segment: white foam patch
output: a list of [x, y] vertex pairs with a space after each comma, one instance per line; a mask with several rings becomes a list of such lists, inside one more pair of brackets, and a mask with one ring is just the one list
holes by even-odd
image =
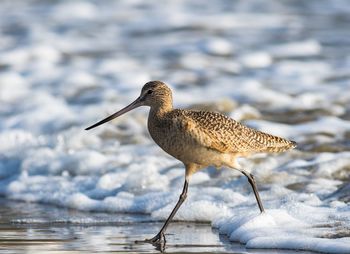
[[347, 242], [348, 238], [342, 238], [335, 240], [326, 239], [326, 238], [313, 237], [307, 236], [311, 233], [317, 236], [323, 229], [312, 229], [311, 225], [303, 222], [293, 217], [283, 210], [268, 210], [266, 213], [258, 215], [234, 216], [231, 218], [218, 220], [213, 222], [213, 226], [218, 228], [221, 233], [229, 235], [230, 240], [240, 242], [246, 244], [247, 248], [257, 248], [276, 249], [274, 248], [301, 250], [314, 251], [319, 251], [321, 250], [328, 253], [347, 253], [350, 247]]
[[269, 67], [272, 63], [273, 59], [272, 59], [271, 55], [266, 52], [252, 52], [254, 53], [249, 53], [244, 55], [240, 57], [240, 61], [243, 65], [244, 66], [248, 68], [254, 68], [252, 69], [259, 68], [264, 68]]
[[212, 38], [205, 41], [204, 41], [200, 44], [200, 48], [205, 52], [209, 54], [218, 55], [229, 55], [233, 53], [233, 46], [228, 40], [221, 38]]
[[283, 58], [284, 57], [296, 57], [311, 56], [320, 54], [322, 49], [321, 45], [317, 41], [313, 40], [306, 40], [308, 41], [294, 42], [275, 46], [270, 49], [270, 53], [275, 57]]
[[3, 73], [0, 73], [0, 102], [3, 103], [7, 103], [15, 101], [15, 100], [23, 98], [29, 92], [28, 89], [28, 85], [23, 77], [19, 74], [15, 72], [7, 72]]
[[[75, 1], [73, 2], [64, 2], [57, 5], [53, 11], [54, 16], [58, 19], [66, 20], [73, 19], [92, 19], [98, 16], [97, 11], [95, 5], [91, 3], [82, 1]], [[69, 10], [71, 11], [66, 11]]]

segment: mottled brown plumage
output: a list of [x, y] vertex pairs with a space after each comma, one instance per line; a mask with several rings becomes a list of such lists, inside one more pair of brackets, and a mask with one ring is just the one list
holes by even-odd
[[220, 167], [224, 166], [238, 170], [246, 176], [253, 189], [255, 197], [261, 212], [265, 212], [257, 190], [256, 183], [252, 175], [240, 167], [236, 162], [236, 157], [242, 157], [257, 153], [261, 153], [282, 152], [295, 147], [297, 143], [247, 127], [236, 121], [222, 114], [213, 112], [173, 109], [172, 97], [172, 93], [169, 87], [164, 83], [160, 81], [152, 81], [145, 84], [142, 89], [141, 94], [135, 101], [125, 108], [86, 129], [93, 128], [125, 113], [139, 106], [150, 106], [150, 111], [148, 121], [148, 129], [153, 140], [166, 152], [184, 163], [186, 170], [186, 177], [184, 187], [179, 200], [169, 217], [160, 231], [157, 235], [148, 241], [154, 243], [165, 242], [164, 233], [169, 223], [187, 196], [187, 189], [190, 176], [197, 171], [208, 166]]

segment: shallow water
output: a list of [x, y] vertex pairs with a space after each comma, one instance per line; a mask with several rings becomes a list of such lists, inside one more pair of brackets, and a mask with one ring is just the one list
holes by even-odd
[[[337, 253], [350, 253], [350, 207], [349, 203], [350, 151], [350, 31], [349, 26], [350, 8], [347, 0], [272, 1], [170, 1], [86, 1], [10, 0], [0, 2], [0, 193], [6, 199], [48, 204], [70, 209], [116, 214], [130, 213], [143, 214], [150, 221], [163, 221], [171, 211], [182, 189], [184, 173], [183, 165], [167, 155], [154, 144], [146, 130], [148, 109], [140, 108], [110, 123], [88, 132], [84, 128], [126, 105], [138, 96], [142, 85], [150, 80], [163, 80], [171, 85], [174, 95], [174, 106], [182, 108], [201, 108], [222, 112], [254, 128], [294, 140], [298, 143], [298, 148], [279, 155], [258, 155], [238, 161], [241, 166], [255, 175], [263, 202], [267, 212], [260, 216], [250, 188], [245, 178], [232, 170], [224, 169], [220, 171], [210, 168], [196, 173], [190, 183], [188, 198], [176, 216], [176, 220], [209, 223], [214, 230], [215, 246], [220, 233], [233, 242], [238, 242], [248, 248], [289, 249]], [[48, 221], [72, 225], [128, 222], [128, 217], [119, 216], [63, 216], [61, 211]], [[30, 213], [19, 222], [26, 224], [42, 221], [45, 217], [35, 217]], [[194, 245], [203, 244], [201, 240], [194, 239], [184, 244]], [[169, 244], [174, 244], [177, 239], [169, 239]]]
[[[16, 253], [105, 253], [109, 252], [118, 253], [160, 253], [159, 248], [146, 243], [135, 243], [135, 241], [151, 237], [159, 228], [162, 224], [149, 221], [149, 216], [132, 214], [91, 213], [39, 204], [16, 202], [0, 199], [0, 253]], [[208, 223], [178, 222], [172, 224], [167, 235], [168, 243], [164, 248], [164, 253], [255, 253], [259, 254], [266, 253], [294, 253], [291, 251], [259, 250], [248, 250], [242, 245], [238, 243], [232, 243], [224, 236], [219, 236], [217, 231], [213, 230]], [[80, 222], [70, 223], [71, 217]], [[303, 254], [307, 254], [311, 252], [297, 252]]]

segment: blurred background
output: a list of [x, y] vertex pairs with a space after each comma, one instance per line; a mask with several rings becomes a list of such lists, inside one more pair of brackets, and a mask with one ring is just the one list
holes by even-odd
[[[145, 1], [139, 0], [60, 1], [38, 0], [2, 0], [0, 4], [0, 195], [8, 200], [17, 200], [104, 213], [140, 213], [146, 215], [146, 221], [165, 219], [175, 203], [182, 188], [184, 170], [181, 164], [164, 153], [151, 140], [147, 131], [147, 108], [139, 109], [93, 131], [85, 132], [84, 128], [123, 107], [138, 96], [143, 84], [151, 80], [161, 80], [169, 84], [173, 90], [175, 107], [219, 111], [248, 125], [298, 142], [298, 149], [281, 155], [268, 157], [259, 155], [240, 163], [256, 175], [266, 208], [284, 212], [309, 226], [287, 229], [311, 237], [334, 238], [349, 237], [350, 116], [350, 3], [346, 0], [270, 0], [206, 1], [188, 0]], [[254, 213], [255, 203], [245, 178], [229, 170], [216, 171], [211, 168], [194, 175], [188, 202], [179, 211], [178, 220], [209, 222], [220, 230], [221, 223], [230, 224], [236, 215]], [[10, 206], [15, 210], [0, 218], [1, 222], [31, 222], [96, 223], [114, 221], [113, 217], [54, 213], [52, 217], [42, 216], [38, 213], [22, 214], [23, 206]], [[229, 231], [224, 232], [227, 236], [238, 227], [234, 223]], [[139, 221], [137, 216], [133, 219], [122, 217], [121, 221]]]

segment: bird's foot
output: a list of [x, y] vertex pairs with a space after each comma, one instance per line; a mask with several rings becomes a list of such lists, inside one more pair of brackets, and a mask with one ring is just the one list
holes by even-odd
[[163, 253], [165, 249], [166, 241], [165, 236], [163, 232], [159, 232], [157, 235], [152, 238], [143, 240], [144, 241], [135, 241], [135, 243], [149, 243], [156, 247], [156, 250], [161, 251], [159, 252]]
[[157, 235], [150, 239], [145, 239], [145, 243], [146, 242], [154, 244], [161, 244], [161, 243], [165, 244], [166, 242], [165, 236], [163, 232], [159, 232]]

